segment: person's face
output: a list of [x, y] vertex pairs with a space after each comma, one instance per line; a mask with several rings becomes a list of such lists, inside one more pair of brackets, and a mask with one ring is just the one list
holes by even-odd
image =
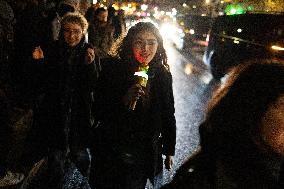
[[97, 16], [97, 20], [101, 23], [106, 23], [107, 21], [108, 16], [108, 12], [107, 11], [104, 11], [100, 12]]
[[277, 153], [282, 155], [283, 157], [284, 155], [284, 95], [283, 95], [279, 98], [278, 98], [276, 102], [270, 106], [265, 114], [263, 119], [262, 121], [262, 125], [261, 132], [264, 142], [268, 144], [271, 148], [273, 150]]
[[157, 39], [153, 33], [145, 31], [138, 33], [132, 44], [132, 47], [135, 59], [140, 63], [146, 65], [150, 63], [154, 57], [157, 51], [158, 45], [158, 43]]
[[63, 26], [63, 30], [64, 38], [65, 42], [71, 47], [73, 47], [79, 44], [83, 36], [83, 30], [80, 24], [74, 23], [67, 23]]

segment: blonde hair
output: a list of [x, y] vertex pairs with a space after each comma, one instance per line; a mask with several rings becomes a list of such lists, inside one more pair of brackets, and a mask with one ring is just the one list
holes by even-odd
[[78, 12], [70, 13], [72, 12], [65, 14], [62, 19], [61, 24], [61, 26], [63, 26], [67, 23], [74, 23], [78, 24], [82, 27], [83, 33], [84, 34], [86, 34], [88, 27], [88, 23], [86, 19], [83, 15]]

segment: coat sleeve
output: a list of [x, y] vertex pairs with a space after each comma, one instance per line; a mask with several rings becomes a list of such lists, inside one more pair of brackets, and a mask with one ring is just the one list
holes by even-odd
[[169, 71], [165, 71], [163, 75], [161, 88], [162, 86], [162, 136], [163, 150], [163, 154], [165, 155], [169, 155], [173, 156], [175, 154], [176, 134], [176, 124], [175, 115], [174, 101], [172, 85], [172, 76], [170, 72]]
[[117, 60], [115, 59], [105, 59], [101, 64], [101, 70], [95, 89], [95, 99], [94, 97], [95, 105], [95, 113], [98, 120], [103, 120], [107, 122], [111, 120], [113, 120], [127, 112], [128, 109], [122, 104], [121, 100], [121, 96], [122, 96], [124, 92], [123, 87], [118, 75], [123, 73], [119, 66], [117, 66]]
[[96, 56], [94, 61], [90, 64], [86, 65], [85, 70], [86, 68], [85, 72], [87, 77], [87, 83], [89, 87], [90, 92], [91, 91], [94, 91], [99, 75], [101, 71], [100, 59]]

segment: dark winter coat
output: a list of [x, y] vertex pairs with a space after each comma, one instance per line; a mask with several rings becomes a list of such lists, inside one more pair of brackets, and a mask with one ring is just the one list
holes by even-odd
[[[91, 109], [93, 98], [93, 90], [97, 77], [98, 71], [95, 63], [87, 64], [85, 61], [85, 57], [86, 51], [89, 46], [83, 39], [76, 47], [72, 48], [68, 47], [64, 42], [58, 41], [49, 48], [44, 50], [44, 63], [38, 63], [40, 69], [43, 69], [39, 77], [41, 82], [39, 86], [41, 89], [40, 93], [44, 95], [39, 106], [37, 121], [38, 121], [39, 131], [42, 135], [42, 143], [46, 145], [49, 148], [62, 149], [60, 150], [66, 149], [67, 143], [81, 147], [87, 147], [90, 141], [91, 135], [90, 129], [93, 123]], [[39, 64], [43, 65], [41, 68]]]
[[122, 97], [126, 94], [128, 89], [135, 83], [134, 73], [138, 66], [136, 62], [132, 63], [116, 59], [110, 59], [102, 64], [102, 69], [96, 90], [95, 105], [97, 118], [99, 123], [96, 129], [97, 135], [101, 138], [96, 147], [96, 153], [102, 152], [106, 155], [104, 161], [112, 162], [117, 160], [119, 165], [122, 163], [135, 165], [136, 169], [142, 169], [148, 178], [152, 178], [162, 170], [162, 153], [165, 155], [174, 155], [175, 151], [176, 135], [176, 124], [174, 114], [174, 102], [172, 88], [172, 77], [169, 71], [161, 64], [156, 62], [150, 64], [148, 73], [149, 77], [146, 88], [146, 96], [137, 101], [136, 109], [133, 111], [124, 106], [122, 102]]

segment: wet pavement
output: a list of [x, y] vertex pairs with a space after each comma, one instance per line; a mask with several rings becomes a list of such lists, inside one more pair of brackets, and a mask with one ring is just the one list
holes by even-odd
[[[177, 170], [185, 159], [198, 149], [199, 141], [198, 127], [203, 120], [204, 120], [206, 108], [208, 100], [212, 95], [212, 91], [215, 90], [218, 84], [213, 81], [211, 75], [199, 58], [192, 53], [184, 53], [182, 54], [167, 44], [166, 48], [173, 78], [173, 89], [175, 101], [175, 105], [176, 113], [175, 113], [177, 124], [177, 137], [176, 152], [174, 164], [172, 171], [164, 170], [164, 184], [169, 182], [172, 178]], [[200, 53], [198, 57], [202, 57]]]

